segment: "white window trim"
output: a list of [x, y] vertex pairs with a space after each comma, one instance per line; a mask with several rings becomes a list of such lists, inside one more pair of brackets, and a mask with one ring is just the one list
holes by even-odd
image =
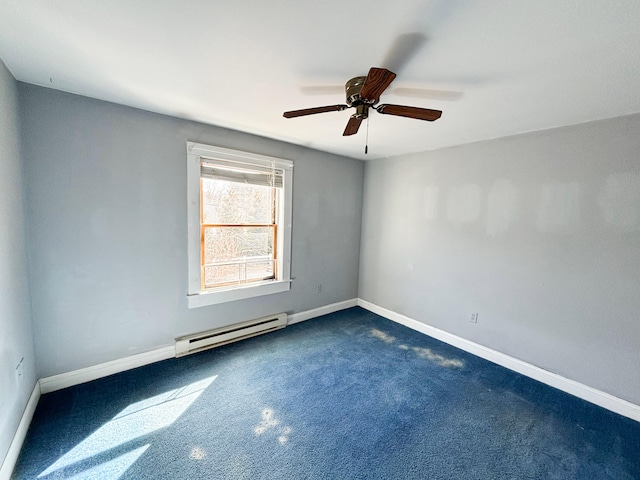
[[[288, 291], [290, 287], [292, 196], [293, 161], [191, 142], [187, 142], [188, 251], [188, 307], [193, 308]], [[274, 166], [284, 171], [284, 208], [282, 214], [281, 228], [278, 228], [278, 244], [283, 246], [278, 252], [278, 270], [281, 274], [278, 280], [269, 281], [235, 287], [228, 287], [205, 291], [201, 291], [200, 234], [200, 165], [202, 157], [229, 160], [242, 160], [269, 167]]]

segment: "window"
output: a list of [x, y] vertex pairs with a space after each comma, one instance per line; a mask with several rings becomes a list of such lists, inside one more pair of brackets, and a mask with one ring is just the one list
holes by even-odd
[[189, 142], [187, 142], [189, 275], [188, 299], [190, 308], [285, 291], [290, 289], [291, 199], [293, 165], [291, 161]]

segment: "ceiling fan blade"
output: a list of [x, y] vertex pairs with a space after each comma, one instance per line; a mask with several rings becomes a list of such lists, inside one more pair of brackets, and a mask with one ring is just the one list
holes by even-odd
[[362, 122], [363, 118], [361, 117], [351, 116], [346, 127], [344, 131], [343, 136], [348, 136], [356, 134]]
[[378, 100], [381, 95], [396, 77], [396, 74], [386, 69], [382, 68], [372, 67], [369, 72], [363, 85], [360, 94], [360, 98], [370, 101]]
[[349, 108], [348, 105], [341, 104], [339, 105], [334, 105], [318, 107], [297, 110], [284, 112], [283, 116], [286, 118], [290, 118], [308, 115], [327, 112], [336, 111], [341, 111]]
[[376, 109], [378, 113], [405, 117], [429, 121], [434, 121], [441, 117], [443, 111], [407, 106], [388, 104], [381, 104]]

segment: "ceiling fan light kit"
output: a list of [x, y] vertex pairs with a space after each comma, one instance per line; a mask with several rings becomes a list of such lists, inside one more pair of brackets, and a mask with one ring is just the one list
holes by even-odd
[[356, 112], [351, 116], [344, 131], [343, 136], [348, 136], [356, 134], [363, 120], [368, 118], [369, 109], [372, 108], [381, 114], [399, 116], [428, 121], [436, 120], [441, 117], [442, 111], [409, 106], [386, 104], [382, 104], [376, 107], [380, 99], [380, 95], [386, 90], [396, 77], [395, 73], [383, 68], [372, 67], [367, 76], [358, 76], [351, 79], [345, 84], [346, 105], [343, 104], [289, 111], [282, 114], [286, 118], [291, 118], [333, 111], [340, 111], [350, 108], [355, 108]]

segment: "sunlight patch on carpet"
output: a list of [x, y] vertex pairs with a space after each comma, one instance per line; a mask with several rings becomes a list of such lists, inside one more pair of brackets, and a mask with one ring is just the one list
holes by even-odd
[[[453, 358], [449, 358], [434, 352], [431, 349], [422, 347], [412, 347], [405, 344], [401, 344], [397, 347], [402, 350], [412, 350], [420, 357], [431, 361], [445, 368], [463, 368], [465, 364], [463, 360]], [[390, 345], [395, 343], [396, 339], [397, 338], [381, 330], [374, 328], [370, 328], [370, 336], [378, 339]]]
[[128, 470], [147, 449], [150, 445], [148, 444], [141, 447], [84, 471], [70, 478], [70, 480], [91, 480], [95, 479], [108, 480], [117, 480]]
[[205, 458], [206, 454], [204, 450], [199, 447], [193, 447], [190, 452], [189, 457], [190, 459], [197, 460], [201, 460]]
[[[108, 451], [119, 446], [168, 426], [175, 422], [212, 382], [218, 376], [213, 376], [188, 385], [135, 403], [129, 406], [60, 458], [40, 474], [38, 478], [42, 477], [77, 463]], [[110, 460], [100, 465], [106, 465], [114, 460]], [[133, 461], [141, 455], [143, 450]]]
[[281, 427], [279, 426], [281, 422], [276, 418], [273, 409], [266, 408], [261, 412], [262, 420], [254, 429], [254, 433], [257, 435], [261, 435], [273, 429], [278, 435], [277, 441], [282, 445], [286, 444], [289, 440], [289, 436], [293, 429], [289, 426], [285, 426]]
[[103, 463], [71, 477], [70, 480], [92, 480], [98, 478], [102, 480], [117, 480], [128, 470], [130, 466], [134, 464], [147, 449], [150, 445], [149, 444], [131, 451], [130, 452]]
[[254, 428], [254, 432], [258, 435], [260, 435], [270, 429], [278, 425], [279, 421], [275, 419], [273, 411], [270, 409], [264, 409], [262, 412], [262, 421]]
[[413, 347], [412, 350], [417, 353], [419, 357], [427, 359], [434, 362], [443, 367], [463, 368], [465, 363], [461, 360], [453, 358], [448, 358], [442, 355], [435, 353], [429, 348], [417, 347]]
[[390, 344], [394, 342], [395, 342], [396, 338], [378, 329], [374, 328], [372, 328], [370, 332], [371, 336], [372, 336], [381, 340], [385, 342]]
[[291, 432], [293, 430], [289, 427], [284, 427], [282, 430], [281, 434], [278, 438], [279, 443], [283, 445], [288, 442], [289, 438], [288, 436]]

